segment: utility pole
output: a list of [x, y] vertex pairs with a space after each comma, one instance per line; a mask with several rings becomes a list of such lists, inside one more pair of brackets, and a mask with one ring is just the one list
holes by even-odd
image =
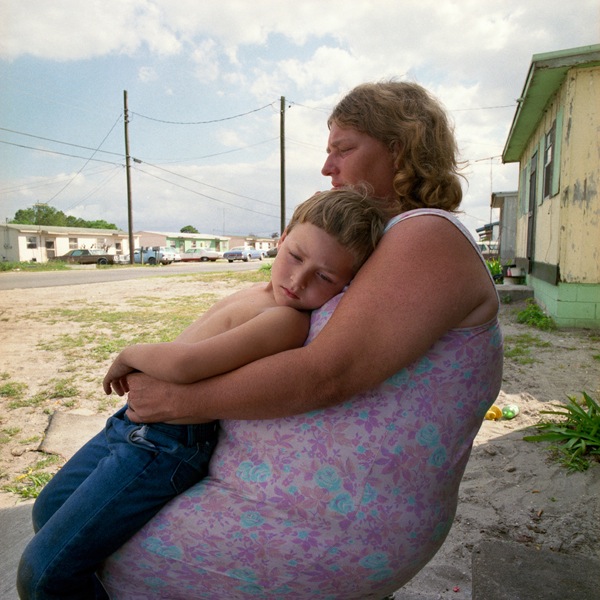
[[282, 234], [285, 229], [286, 224], [285, 213], [285, 132], [285, 97], [281, 95], [280, 114], [280, 213], [280, 234]]
[[128, 113], [127, 91], [124, 89], [124, 122], [126, 166], [127, 194], [128, 229], [129, 241], [129, 246], [130, 264], [134, 264], [134, 250], [133, 229], [132, 206], [131, 181], [130, 166], [129, 138], [128, 131], [129, 120]]

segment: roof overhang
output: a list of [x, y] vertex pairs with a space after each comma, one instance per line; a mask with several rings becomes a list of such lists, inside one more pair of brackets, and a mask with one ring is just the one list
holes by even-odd
[[503, 163], [519, 162], [528, 142], [542, 117], [548, 103], [562, 84], [568, 71], [574, 67], [591, 67], [600, 65], [600, 44], [560, 51], [533, 55], [531, 64], [521, 96], [517, 101], [518, 105], [502, 155]]

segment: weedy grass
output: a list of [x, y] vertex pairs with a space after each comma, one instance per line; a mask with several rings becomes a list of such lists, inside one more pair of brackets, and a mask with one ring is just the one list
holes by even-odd
[[23, 473], [15, 478], [13, 482], [2, 487], [3, 490], [13, 493], [24, 499], [32, 499], [37, 497], [43, 488], [54, 475], [43, 470], [61, 461], [60, 457], [56, 455], [48, 455], [30, 467]]
[[540, 306], [536, 303], [534, 299], [530, 298], [526, 302], [526, 308], [517, 314], [517, 322], [531, 326], [545, 331], [549, 331], [557, 329], [557, 326], [554, 320], [549, 316], [544, 313]]
[[45, 263], [39, 262], [26, 262], [4, 261], [0, 263], [0, 272], [11, 271], [28, 271], [32, 272], [51, 271], [65, 270], [68, 268], [64, 262], [58, 261], [49, 261]]
[[582, 401], [573, 396], [567, 396], [568, 404], [553, 404], [555, 410], [544, 410], [539, 413], [549, 415], [555, 418], [541, 421], [536, 427], [543, 433], [523, 437], [525, 441], [534, 442], [552, 442], [550, 449], [555, 458], [570, 471], [583, 471], [588, 468], [592, 460], [600, 460], [600, 405], [584, 391]]
[[541, 349], [551, 347], [552, 344], [543, 340], [537, 336], [527, 333], [515, 335], [507, 335], [504, 340], [505, 346], [504, 356], [520, 364], [531, 364], [540, 361], [532, 355], [532, 348]]

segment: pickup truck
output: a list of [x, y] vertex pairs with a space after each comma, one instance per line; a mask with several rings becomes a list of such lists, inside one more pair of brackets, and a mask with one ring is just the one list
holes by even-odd
[[193, 248], [185, 252], [181, 253], [181, 262], [198, 262], [215, 261], [218, 259], [223, 257], [221, 253], [217, 251], [205, 248]]
[[150, 247], [138, 248], [134, 250], [134, 262], [152, 265], [159, 263], [165, 265], [174, 262], [177, 258], [175, 251], [169, 248], [154, 246], [156, 247]]

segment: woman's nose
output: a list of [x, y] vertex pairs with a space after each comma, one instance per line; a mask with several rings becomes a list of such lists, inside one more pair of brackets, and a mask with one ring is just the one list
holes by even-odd
[[326, 176], [330, 176], [333, 175], [334, 171], [335, 171], [333, 159], [331, 155], [328, 155], [321, 170], [322, 175]]

